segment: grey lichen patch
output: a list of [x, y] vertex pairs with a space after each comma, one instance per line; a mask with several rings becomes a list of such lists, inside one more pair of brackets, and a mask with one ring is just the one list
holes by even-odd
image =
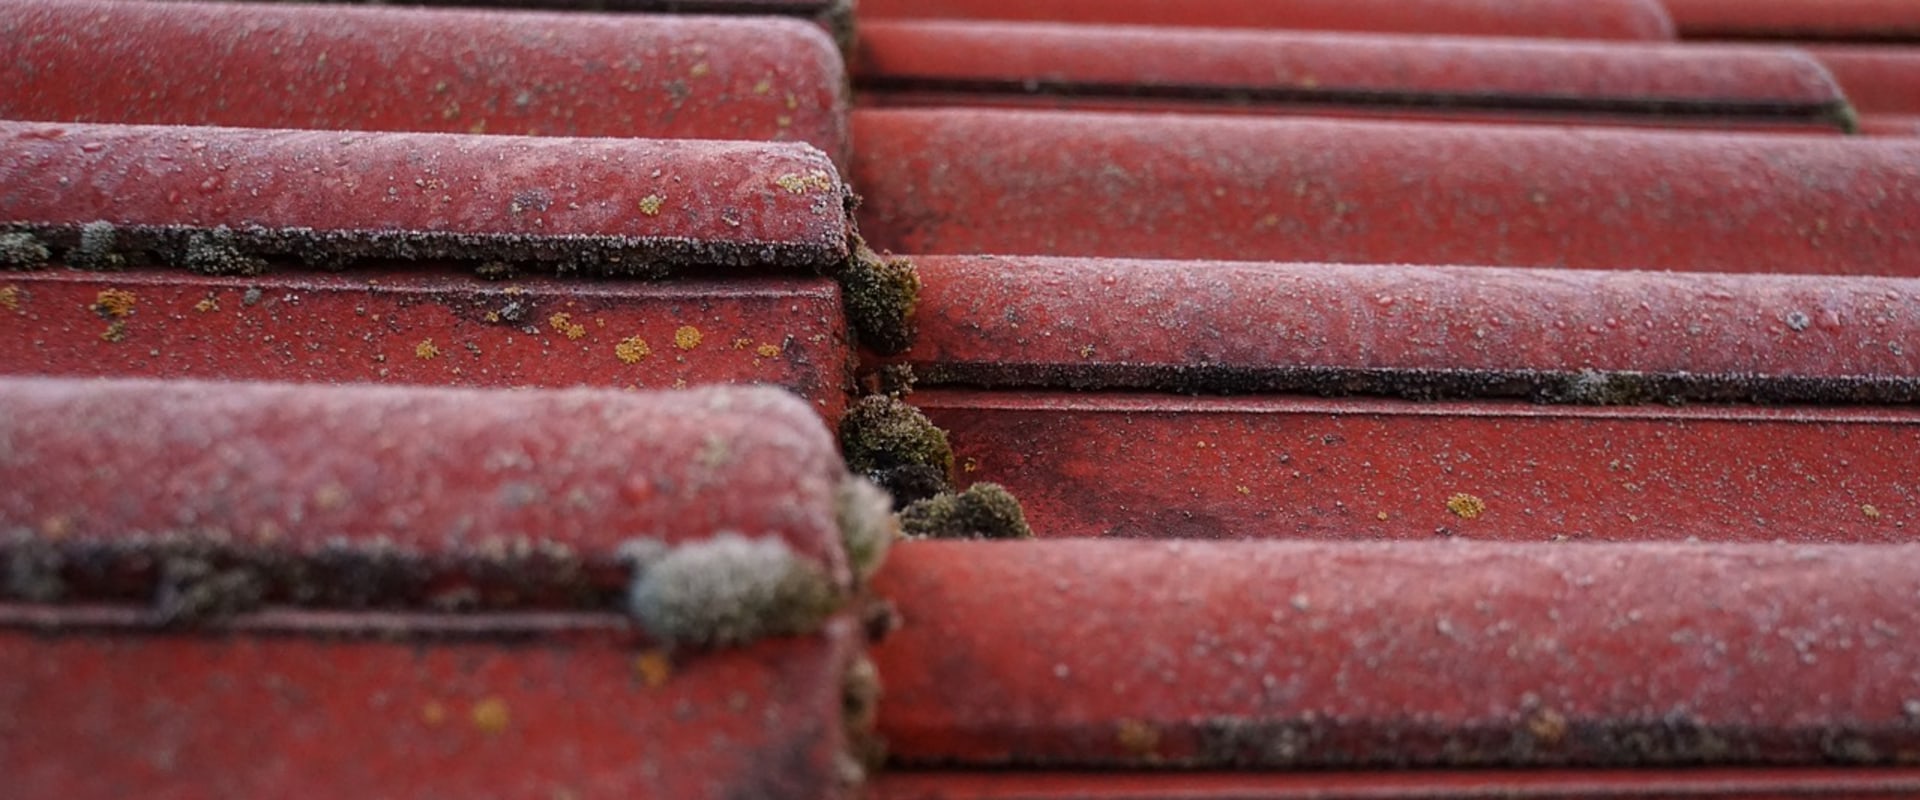
[[[794, 553], [784, 541], [776, 537], [750, 538], [735, 532], [720, 532], [711, 539], [674, 547], [636, 567], [628, 595], [628, 611], [647, 632], [667, 645], [705, 647], [739, 646], [770, 636], [793, 635], [817, 631], [841, 602], [829, 574], [819, 565]], [[644, 553], [644, 548], [629, 548], [631, 552]]]
[[877, 571], [893, 541], [901, 532], [892, 510], [892, 499], [886, 492], [868, 480], [860, 477], [849, 477], [841, 483], [836, 496], [836, 513], [844, 547], [854, 571], [856, 583], [864, 583]]
[[881, 258], [856, 237], [851, 256], [836, 276], [843, 289], [843, 303], [849, 324], [860, 343], [884, 355], [899, 353], [910, 347], [917, 333], [913, 319], [921, 287], [919, 276], [911, 262], [903, 258]]
[[231, 230], [223, 226], [190, 235], [180, 257], [181, 265], [195, 272], [208, 275], [235, 275], [246, 276], [264, 274], [267, 270], [267, 263], [262, 259], [244, 254], [240, 248]]
[[0, 599], [39, 603], [59, 601], [66, 595], [66, 584], [62, 577], [64, 561], [59, 551], [26, 531], [18, 531], [8, 537], [7, 546], [0, 554], [0, 560], [4, 560], [4, 569], [0, 571]]
[[842, 419], [839, 430], [843, 454], [851, 471], [875, 481], [891, 493], [896, 507], [947, 491], [951, 486], [954, 458], [946, 433], [935, 425], [920, 411], [897, 398], [878, 395], [864, 398], [855, 404]]
[[123, 268], [127, 263], [127, 257], [119, 251], [118, 230], [111, 222], [95, 221], [80, 226], [77, 243], [67, 252], [65, 259], [70, 266], [92, 270], [113, 270]]
[[1542, 399], [1551, 402], [1577, 405], [1608, 406], [1635, 405], [1650, 402], [1653, 394], [1647, 383], [1631, 373], [1611, 373], [1592, 370], [1583, 370], [1567, 376], [1556, 385], [1549, 385], [1542, 392]]
[[30, 232], [6, 232], [0, 234], [0, 268], [17, 269], [36, 269], [46, 265], [52, 255], [48, 247]]
[[946, 493], [908, 505], [900, 514], [901, 528], [908, 536], [920, 538], [955, 539], [1029, 539], [1033, 536], [1019, 501], [1000, 484], [978, 482], [960, 494]]
[[153, 607], [159, 621], [167, 625], [194, 625], [226, 619], [258, 609], [267, 597], [267, 585], [263, 576], [247, 565], [217, 565], [213, 560], [188, 556], [176, 556], [165, 559], [161, 564]]

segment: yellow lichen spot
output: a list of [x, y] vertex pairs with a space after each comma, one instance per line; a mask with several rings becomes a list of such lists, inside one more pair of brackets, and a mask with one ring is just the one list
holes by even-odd
[[689, 75], [695, 78], [702, 77], [710, 73], [711, 69], [707, 62], [702, 61], [693, 65], [689, 71]]
[[1116, 735], [1117, 743], [1130, 754], [1137, 756], [1148, 756], [1156, 753], [1160, 740], [1159, 733], [1151, 724], [1136, 720], [1124, 720], [1119, 723]]
[[586, 335], [585, 327], [572, 321], [570, 315], [564, 312], [557, 312], [549, 317], [549, 323], [553, 330], [562, 334], [571, 340], [578, 340]]
[[1876, 506], [1869, 504], [1860, 506], [1861, 512], [1868, 520], [1877, 520], [1881, 518], [1882, 514]]
[[828, 191], [835, 187], [832, 177], [823, 171], [813, 170], [804, 174], [794, 173], [789, 173], [778, 176], [774, 181], [778, 186], [793, 194], [803, 194], [809, 190]]
[[442, 353], [430, 337], [417, 344], [414, 351], [417, 358], [423, 360], [432, 360], [438, 358]]
[[1552, 745], [1560, 743], [1567, 735], [1569, 723], [1563, 715], [1550, 708], [1541, 708], [1529, 715], [1526, 723], [1528, 730], [1536, 739], [1545, 744]]
[[651, 194], [638, 201], [638, 208], [643, 215], [650, 217], [657, 216], [661, 211], [666, 197], [658, 194]]
[[657, 688], [666, 684], [672, 676], [672, 662], [665, 650], [648, 650], [636, 658], [634, 662], [635, 674], [650, 688]]
[[688, 325], [679, 327], [675, 332], [674, 337], [675, 346], [682, 350], [691, 350], [696, 348], [701, 344], [703, 337], [702, 333], [694, 326]]
[[217, 312], [220, 308], [217, 300], [214, 296], [210, 295], [203, 298], [194, 305], [194, 310], [201, 313], [206, 313]]
[[733, 342], [733, 348], [736, 350], [743, 350], [752, 345], [752, 339], [748, 338], [736, 338]]
[[109, 324], [105, 330], [101, 333], [99, 338], [103, 341], [114, 343], [122, 342], [126, 337], [126, 327], [124, 322], [116, 320]]
[[776, 358], [782, 354], [782, 348], [776, 345], [768, 343], [763, 343], [756, 349], [756, 353], [763, 358]]
[[1389, 520], [1389, 516], [1388, 512], [1382, 511], [1377, 513], [1376, 518], [1379, 521], [1384, 522]]
[[752, 90], [755, 95], [765, 95], [770, 93], [772, 88], [772, 82], [770, 78], [763, 78], [755, 84]]
[[10, 311], [18, 311], [20, 306], [20, 291], [16, 286], [0, 287], [0, 306]]
[[500, 315], [494, 311], [488, 311], [483, 315], [483, 319], [488, 323], [498, 323], [501, 319]]
[[652, 353], [649, 346], [640, 336], [633, 336], [619, 342], [615, 348], [615, 353], [619, 360], [627, 364], [635, 364], [648, 357]]
[[1237, 485], [1235, 488], [1237, 493], [1244, 495], [1251, 495], [1251, 488], [1244, 485]]
[[445, 706], [437, 701], [428, 701], [421, 710], [421, 718], [423, 722], [431, 726], [438, 726], [446, 720], [447, 714]]
[[1447, 509], [1460, 518], [1469, 520], [1476, 519], [1486, 511], [1486, 502], [1473, 494], [1460, 493], [1449, 497], [1446, 503]]
[[1078, 351], [1081, 358], [1086, 359], [1091, 359], [1096, 351], [1095, 345], [1088, 344], [1081, 347]]
[[101, 315], [112, 318], [124, 318], [130, 314], [137, 301], [136, 295], [129, 291], [114, 289], [99, 291], [92, 309]]
[[793, 118], [788, 115], [778, 115], [776, 119], [777, 127], [784, 128], [790, 127], [793, 123]]
[[979, 463], [977, 459], [972, 457], [968, 457], [963, 462], [962, 467], [964, 472], [969, 473], [976, 472], [979, 468]]
[[487, 734], [498, 734], [505, 730], [510, 722], [509, 708], [504, 701], [496, 697], [489, 697], [478, 702], [471, 708], [470, 719], [475, 728]]
[[53, 540], [60, 540], [66, 538], [72, 531], [72, 519], [65, 515], [55, 515], [42, 520], [40, 527], [40, 531], [45, 538]]
[[672, 383], [670, 388], [677, 390], [687, 389], [689, 385], [685, 378], [678, 378]]
[[337, 511], [346, 507], [352, 498], [347, 488], [337, 483], [329, 483], [315, 490], [313, 497], [313, 503], [316, 509], [323, 511]]

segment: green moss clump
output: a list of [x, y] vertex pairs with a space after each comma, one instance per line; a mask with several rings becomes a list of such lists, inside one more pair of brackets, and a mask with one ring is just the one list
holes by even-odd
[[960, 494], [947, 493], [913, 503], [900, 513], [902, 530], [912, 537], [944, 539], [1030, 539], [1033, 535], [1018, 500], [1001, 485], [978, 482]]
[[0, 268], [27, 269], [34, 269], [45, 265], [51, 257], [51, 251], [31, 233], [21, 232], [0, 233]]
[[918, 379], [910, 364], [892, 364], [883, 366], [874, 374], [879, 393], [898, 398], [904, 398], [910, 396], [914, 390]]
[[910, 347], [917, 332], [912, 320], [919, 297], [921, 285], [917, 271], [907, 258], [882, 259], [862, 242], [856, 240], [852, 255], [837, 276], [843, 290], [843, 303], [850, 326], [860, 343], [883, 355], [897, 354]]
[[946, 434], [917, 409], [896, 398], [876, 395], [863, 398], [847, 412], [840, 423], [840, 436], [843, 454], [851, 471], [875, 481], [891, 493], [896, 506], [931, 496], [950, 488], [955, 458]]
[[243, 254], [239, 248], [236, 239], [228, 229], [222, 227], [192, 235], [187, 244], [182, 258], [184, 266], [195, 272], [210, 275], [258, 275], [267, 271], [265, 261]]

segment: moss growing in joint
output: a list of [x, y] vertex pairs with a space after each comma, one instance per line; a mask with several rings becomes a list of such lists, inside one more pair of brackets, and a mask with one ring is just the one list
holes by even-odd
[[647, 548], [625, 548], [623, 552], [643, 558], [628, 592], [628, 609], [642, 627], [664, 644], [715, 647], [742, 645], [770, 636], [802, 634], [817, 631], [841, 601], [825, 569], [795, 554], [782, 539], [770, 537], [754, 539], [732, 532], [722, 532], [709, 540], [657, 551], [659, 556], [646, 559]]
[[264, 260], [241, 253], [236, 238], [227, 228], [221, 227], [210, 230], [193, 234], [188, 240], [181, 258], [182, 265], [195, 272], [208, 275], [259, 275], [268, 271]]
[[840, 484], [836, 499], [836, 510], [843, 544], [854, 572], [856, 583], [861, 585], [874, 574], [883, 561], [892, 542], [899, 534], [898, 524], [892, 512], [892, 499], [885, 491], [866, 479], [858, 477], [849, 477]]
[[16, 532], [3, 543], [7, 546], [0, 553], [0, 564], [4, 564], [4, 569], [0, 569], [0, 599], [40, 603], [56, 602], [66, 596], [66, 584], [61, 575], [65, 562], [58, 550], [40, 539], [23, 530]]
[[905, 398], [911, 395], [915, 388], [918, 379], [910, 364], [889, 364], [881, 367], [874, 375], [877, 393], [897, 398]]
[[1032, 534], [1018, 500], [1001, 485], [983, 482], [975, 484], [960, 494], [947, 493], [913, 503], [901, 512], [900, 521], [903, 531], [912, 537], [947, 539], [1031, 539]]
[[44, 266], [51, 258], [51, 251], [34, 234], [23, 232], [0, 233], [0, 268], [21, 269], [34, 269]]
[[917, 409], [896, 398], [877, 395], [863, 398], [847, 412], [840, 423], [840, 437], [844, 457], [852, 472], [869, 477], [891, 493], [897, 506], [937, 494], [950, 488], [954, 457], [946, 434]]
[[192, 625], [223, 620], [257, 609], [263, 601], [266, 593], [265, 582], [257, 571], [244, 566], [217, 566], [208, 559], [191, 555], [168, 557], [161, 564], [160, 578], [154, 601], [155, 611], [162, 623], [170, 625]]
[[849, 323], [860, 343], [882, 354], [897, 354], [911, 346], [916, 334], [912, 318], [918, 301], [921, 284], [917, 271], [907, 258], [882, 259], [856, 237], [852, 254], [837, 277], [843, 289], [843, 302]]
[[883, 691], [877, 668], [870, 659], [863, 655], [854, 658], [845, 671], [842, 684], [843, 724], [848, 741], [842, 770], [850, 779], [850, 784], [858, 784], [869, 772], [882, 768], [885, 761], [885, 745], [875, 731]]

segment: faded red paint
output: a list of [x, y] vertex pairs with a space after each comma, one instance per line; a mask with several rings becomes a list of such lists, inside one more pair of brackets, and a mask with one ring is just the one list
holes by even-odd
[[1032, 543], [910, 542], [897, 547], [875, 587], [898, 606], [903, 626], [872, 651], [887, 691], [879, 726], [897, 763], [1068, 768], [1315, 768], [1892, 764], [1919, 747], [1920, 630], [1920, 548], [1460, 543], [1202, 543], [1081, 541]]
[[1896, 47], [1822, 45], [1808, 48], [1842, 85], [1846, 95], [1859, 110], [1867, 115], [1890, 114], [1920, 115], [1920, 46]]
[[[838, 767], [845, 751], [841, 676], [858, 643], [854, 628], [842, 621], [820, 637], [766, 641], [741, 650], [675, 654], [670, 674], [656, 686], [635, 666], [643, 645], [618, 617], [588, 618], [560, 630], [532, 628], [509, 640], [435, 634], [432, 617], [409, 626], [418, 632], [389, 638], [345, 636], [314, 614], [315, 629], [256, 635], [157, 635], [134, 630], [0, 629], [0, 766], [12, 798], [391, 797], [516, 797], [835, 798], [847, 796]], [[384, 614], [349, 617], [341, 631], [390, 621]]]
[[[1039, 537], [1305, 538], [1339, 540], [1460, 538], [1536, 542], [1563, 538], [1608, 541], [1678, 540], [1843, 543], [1905, 542], [1920, 534], [1920, 486], [1914, 485], [1913, 453], [1920, 450], [1920, 412], [1907, 408], [1845, 409], [1737, 407], [1578, 408], [1506, 403], [1449, 403], [1291, 398], [1186, 398], [1148, 395], [1006, 393], [928, 390], [914, 393], [912, 402], [949, 433], [963, 480], [1002, 483], [1023, 501], [1027, 519]], [[1449, 505], [1458, 496], [1477, 498], [1485, 507], [1468, 519]]]
[[1897, 140], [1854, 141], [1828, 137], [1724, 136], [1482, 126], [1349, 123], [1243, 118], [1021, 112], [884, 110], [855, 113], [859, 149], [849, 178], [865, 197], [860, 227], [876, 247], [925, 254], [968, 253], [1375, 263], [1436, 263], [1920, 276], [1920, 144]]
[[1864, 114], [1860, 120], [1860, 129], [1863, 134], [1879, 136], [1920, 136], [1920, 114], [1905, 115], [1901, 114]]
[[1542, 382], [1589, 370], [1632, 372], [1671, 379], [1668, 386], [1619, 396], [1624, 387], [1593, 384], [1575, 402], [1654, 400], [1673, 395], [1698, 399], [1913, 402], [1920, 394], [1920, 282], [1914, 279], [1319, 264], [1263, 264], [1006, 257], [927, 256], [915, 258], [923, 283], [916, 346], [904, 356], [924, 383], [1069, 388], [1134, 388], [1245, 392], [1294, 390], [1406, 394], [1527, 394]]
[[[0, 292], [11, 290], [12, 309], [0, 309], [0, 373], [310, 382], [361, 382], [497, 387], [605, 386], [661, 389], [713, 383], [768, 384], [785, 387], [806, 398], [825, 419], [836, 420], [846, 406], [852, 358], [837, 285], [827, 279], [766, 279], [648, 283], [528, 278], [500, 283], [457, 274], [359, 270], [350, 276], [322, 274], [214, 277], [172, 272], [101, 273], [62, 270], [0, 274]], [[102, 292], [130, 292], [130, 306], [125, 317], [104, 316], [96, 309]]]
[[521, 8], [561, 8], [581, 11], [764, 15], [777, 14], [811, 15], [845, 12], [850, 0], [429, 0], [419, 4], [429, 6], [499, 6]]
[[1176, 110], [1259, 109], [1275, 112], [1355, 111], [1464, 118], [1518, 115], [1592, 123], [1774, 125], [1839, 131], [1847, 101], [1825, 69], [1803, 53], [1782, 49], [1420, 38], [1309, 33], [926, 21], [879, 21], [863, 25], [856, 75], [866, 103], [970, 106], [1022, 101], [1069, 108], [1135, 105]]
[[1047, 21], [1180, 27], [1314, 29], [1393, 33], [1531, 37], [1536, 38], [1671, 39], [1673, 26], [1656, 0], [1535, 0], [1522, 4], [1485, 0], [1221, 0], [1203, 3], [1172, 2], [1168, 0], [861, 0], [857, 9], [862, 20], [894, 18], [936, 18]]
[[848, 225], [836, 171], [823, 153], [803, 144], [330, 132], [0, 122], [0, 223], [67, 233], [96, 220], [121, 226], [124, 239], [225, 226], [242, 238], [285, 236], [292, 244], [258, 243], [270, 253], [302, 249], [395, 256], [424, 251], [433, 257], [561, 261], [594, 247], [610, 258], [638, 259], [628, 270], [693, 269], [813, 270], [834, 265], [848, 254]]
[[1681, 36], [1692, 38], [1828, 39], [1890, 40], [1920, 38], [1920, 17], [1909, 0], [1662, 0]]
[[1688, 770], [1580, 771], [1451, 771], [1343, 773], [1112, 772], [892, 772], [880, 777], [868, 791], [873, 800], [1264, 800], [1438, 800], [1442, 798], [1525, 800], [1800, 800], [1804, 798], [1905, 798], [1920, 793], [1920, 772], [1908, 769], [1778, 769], [1756, 770], [1694, 769]]
[[654, 138], [805, 141], [836, 157], [846, 151], [844, 72], [834, 44], [818, 27], [796, 20], [593, 16], [311, 5], [6, 0], [0, 3], [0, 59], [15, 66], [10, 79], [0, 86], [0, 117], [31, 120], [259, 127]]
[[[511, 392], [359, 386], [329, 387], [130, 380], [98, 381], [13, 378], [0, 382], [0, 442], [0, 529], [57, 547], [124, 548], [126, 556], [174, 542], [324, 563], [335, 549], [417, 562], [432, 580], [408, 580], [381, 604], [420, 608], [448, 582], [471, 587], [483, 604], [517, 607], [580, 602], [582, 593], [622, 589], [630, 576], [618, 549], [636, 537], [672, 544], [708, 539], [720, 531], [778, 538], [847, 579], [833, 499], [846, 472], [831, 436], [809, 405], [775, 389], [714, 388], [652, 393], [588, 390]], [[88, 591], [110, 596], [124, 587], [111, 575], [88, 580]]]

